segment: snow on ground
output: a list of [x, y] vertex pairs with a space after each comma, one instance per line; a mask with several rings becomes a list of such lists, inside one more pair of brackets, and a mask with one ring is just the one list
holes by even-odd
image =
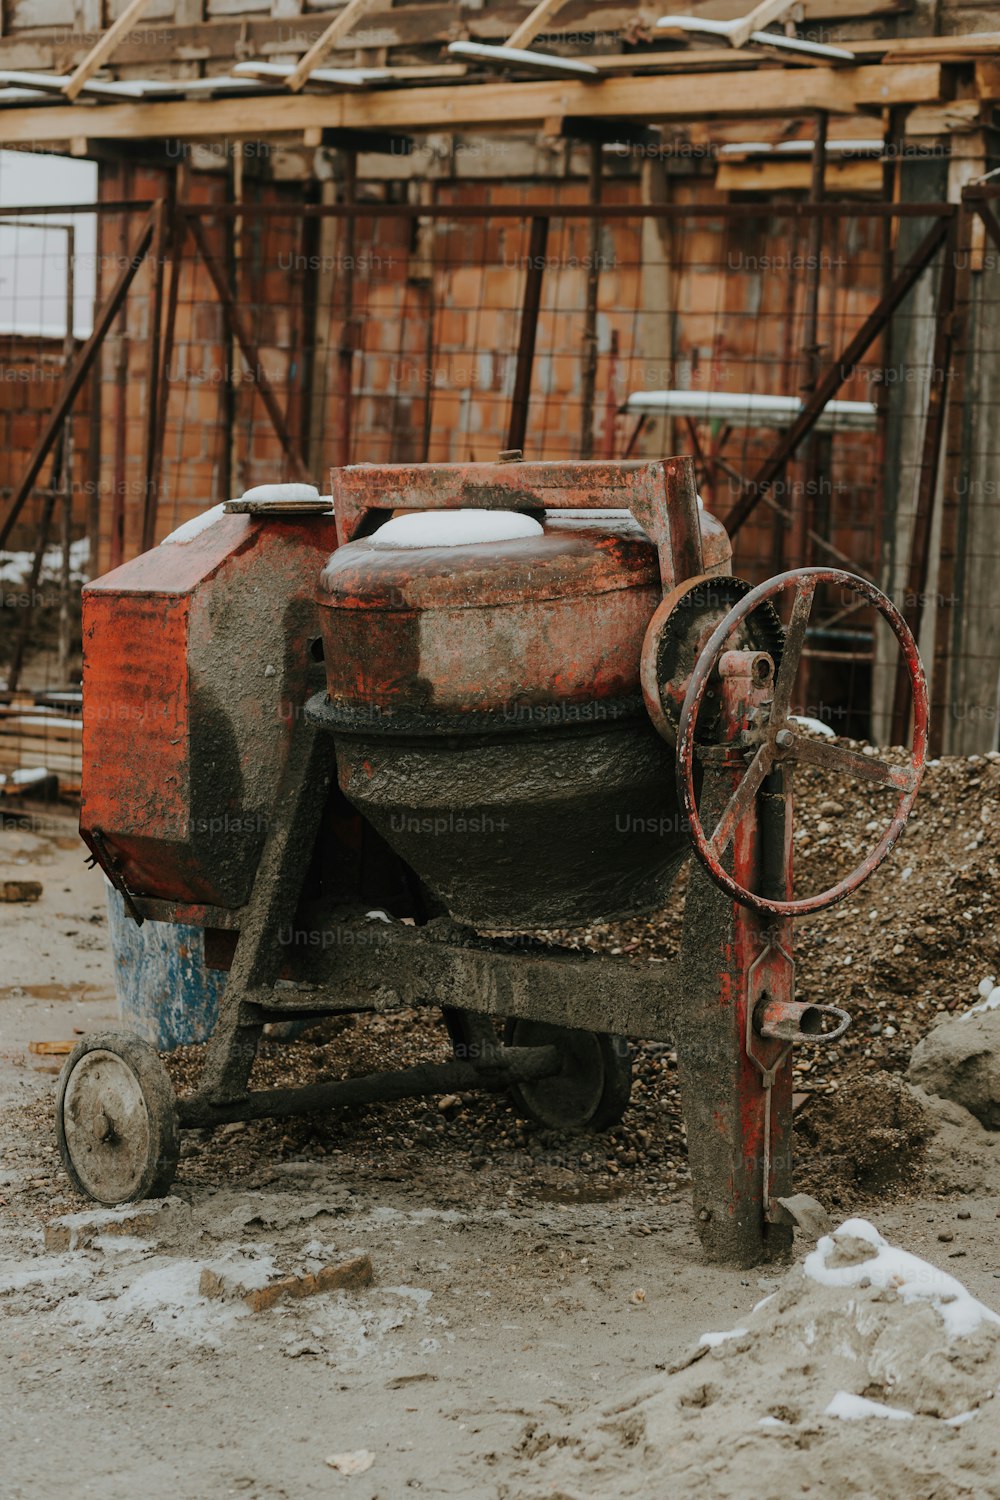
[[997, 985], [994, 976], [988, 976], [981, 981], [978, 987], [978, 992], [981, 997], [981, 1002], [972, 1006], [971, 1008], [960, 1015], [959, 1020], [967, 1020], [973, 1016], [1000, 1008], [1000, 985]]
[[[1000, 1327], [1000, 1316], [975, 1299], [956, 1278], [907, 1251], [891, 1246], [868, 1221], [860, 1219], [847, 1220], [833, 1235], [823, 1237], [804, 1263], [804, 1274], [824, 1286], [839, 1288], [856, 1287], [862, 1285], [890, 1290], [906, 1303], [926, 1301], [940, 1314], [949, 1340], [973, 1333], [985, 1321]], [[847, 1264], [837, 1264], [838, 1251], [852, 1239], [870, 1247], [874, 1253]]]
[[[34, 558], [33, 551], [0, 551], [0, 584], [17, 586], [26, 583], [30, 576]], [[80, 582], [89, 576], [90, 544], [88, 537], [71, 543], [69, 551], [71, 581]], [[62, 545], [52, 545], [47, 548], [43, 556], [40, 579], [43, 584], [60, 580], [62, 568]]]

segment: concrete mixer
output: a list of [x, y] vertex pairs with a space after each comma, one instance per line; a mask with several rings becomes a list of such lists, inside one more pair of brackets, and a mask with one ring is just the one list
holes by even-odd
[[[552, 1130], [598, 1131], [616, 1124], [629, 1104], [629, 1037], [676, 1046], [698, 1229], [708, 1258], [747, 1265], [787, 1249], [796, 1215], [791, 1174], [791, 1055], [796, 1042], [833, 1040], [849, 1022], [841, 1008], [795, 1002], [792, 921], [852, 892], [892, 850], [916, 796], [926, 751], [927, 693], [915, 644], [896, 607], [869, 582], [836, 569], [801, 568], [754, 587], [732, 575], [729, 538], [698, 501], [690, 460], [536, 463], [505, 453], [496, 464], [355, 466], [332, 471], [330, 499], [281, 491], [220, 506], [84, 590], [84, 711], [81, 834], [135, 921], [175, 922], [204, 929], [206, 963], [229, 974], [197, 1089], [177, 1099], [157, 1051], [125, 1032], [87, 1036], [69, 1057], [60, 1079], [56, 1125], [63, 1162], [77, 1190], [105, 1205], [164, 1194], [176, 1173], [181, 1130], [459, 1090], [508, 1090], [518, 1110]], [[817, 588], [846, 588], [888, 622], [906, 659], [914, 696], [912, 747], [903, 766], [806, 734], [792, 713], [794, 685]], [[368, 1077], [265, 1090], [248, 1087], [258, 1042], [266, 1025], [427, 1005], [444, 1011], [452, 1056]], [[798, 763], [882, 784], [896, 794], [895, 816], [856, 870], [825, 891], [796, 899], [792, 871], [792, 771]], [[686, 855], [694, 855], [675, 965], [576, 951], [550, 933], [658, 910]]]

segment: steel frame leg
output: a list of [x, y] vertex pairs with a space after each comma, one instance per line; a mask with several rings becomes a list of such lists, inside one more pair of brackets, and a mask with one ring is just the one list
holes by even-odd
[[302, 718], [296, 725], [250, 898], [243, 914], [237, 946], [221, 1000], [218, 1021], [207, 1047], [203, 1073], [194, 1099], [199, 1103], [228, 1103], [244, 1096], [265, 1021], [251, 999], [272, 988], [280, 973], [282, 953], [278, 938], [281, 927], [294, 919], [334, 766], [333, 743]]
[[[770, 928], [757, 913], [733, 900], [694, 863], [688, 887], [681, 952], [682, 1003], [676, 1027], [679, 1083], [687, 1133], [697, 1226], [708, 1259], [746, 1267], [785, 1254], [792, 1243], [792, 1226], [769, 1221], [773, 1201], [792, 1192], [792, 1065], [789, 1048], [753, 1035], [752, 1009], [764, 987], [777, 998], [791, 998], [790, 923]], [[763, 796], [760, 823], [752, 810], [738, 827], [730, 852], [734, 873], [742, 883], [785, 881], [788, 834], [785, 788], [772, 779]], [[748, 766], [739, 748], [726, 747], [706, 753], [700, 810], [706, 826], [714, 826]]]

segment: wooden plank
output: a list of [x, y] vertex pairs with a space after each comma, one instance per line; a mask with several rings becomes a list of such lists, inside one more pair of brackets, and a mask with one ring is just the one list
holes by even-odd
[[114, 52], [122, 35], [132, 28], [133, 24], [149, 6], [152, 0], [130, 0], [125, 8], [114, 22], [99, 38], [76, 68], [65, 87], [64, 92], [68, 100], [75, 100], [87, 82]]
[[357, 21], [378, 4], [380, 0], [347, 0], [347, 2], [303, 56], [287, 80], [287, 87], [294, 93], [302, 88], [313, 71], [335, 46], [340, 39], [347, 36], [353, 29]]
[[563, 6], [565, 0], [539, 0], [530, 13], [505, 40], [504, 45], [510, 48], [527, 48], [543, 29], [547, 21], [554, 20], [555, 15]]
[[978, 98], [982, 100], [995, 101], [1000, 100], [1000, 62], [994, 60], [977, 62], [975, 68], [975, 77], [976, 91]]
[[959, 131], [973, 131], [980, 127], [981, 101], [977, 99], [962, 99], [936, 105], [920, 106], [908, 112], [904, 127], [905, 137], [937, 136]]
[[[720, 191], [784, 191], [809, 189], [811, 181], [811, 160], [807, 157], [802, 160], [771, 160], [736, 162], [719, 162], [714, 186]], [[878, 158], [845, 161], [827, 161], [825, 173], [825, 187], [828, 194], [882, 193], [882, 161]]]
[[958, 63], [979, 57], [992, 58], [1000, 51], [1000, 32], [984, 32], [962, 36], [917, 38], [894, 41], [886, 49], [883, 60], [887, 65], [916, 58], [944, 63]]
[[667, 89], [658, 77], [611, 78], [592, 83], [570, 80], [421, 87], [332, 96], [285, 95], [257, 98], [251, 110], [243, 98], [21, 108], [0, 111], [0, 143], [42, 145], [86, 134], [104, 139], [226, 136], [253, 137], [325, 126], [354, 129], [456, 130], [478, 126], [509, 127], [538, 126], [547, 119], [575, 115], [635, 119], [647, 122], [748, 115], [786, 116], [823, 108], [835, 114], [853, 114], [860, 108], [938, 101], [943, 83], [940, 64], [917, 64], [892, 67], [784, 69], [766, 68], [724, 76], [714, 88], [710, 75], [677, 76]]
[[[246, 38], [241, 38], [241, 28], [228, 20], [188, 26], [157, 25], [134, 29], [115, 50], [115, 65], [132, 71], [145, 65], [170, 66], [170, 76], [179, 76], [179, 64], [204, 64], [210, 72], [230, 63], [238, 49], [250, 49], [261, 61], [300, 48], [309, 48], [323, 32], [322, 15], [297, 17], [293, 35], [286, 20], [279, 28], [271, 19], [246, 17]], [[586, 61], [603, 72], [646, 72], [759, 67], [761, 54], [714, 45], [661, 48], [641, 53], [609, 52], [585, 56]], [[896, 40], [850, 40], [844, 43], [861, 59], [898, 62], [929, 61], [969, 61], [1000, 50], [1000, 33], [986, 33], [950, 39], [947, 58], [937, 56], [943, 39], [922, 37]], [[85, 50], [68, 44], [65, 31], [39, 30], [0, 37], [0, 67], [27, 70], [71, 66]], [[426, 64], [408, 62], [390, 63], [386, 71], [403, 79], [433, 72], [438, 65], [430, 61]], [[354, 54], [372, 39], [363, 29], [358, 29], [336, 42], [333, 50]], [[493, 25], [483, 28], [471, 12], [470, 39], [483, 40], [484, 28], [493, 42], [502, 40]], [[448, 40], [449, 32], [442, 29], [440, 40]], [[422, 43], [434, 45], [426, 32]], [[383, 45], [393, 45], [383, 36]]]

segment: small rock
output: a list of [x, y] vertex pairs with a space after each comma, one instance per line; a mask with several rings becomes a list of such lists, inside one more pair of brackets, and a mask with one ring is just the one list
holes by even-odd
[[0, 882], [0, 901], [7, 903], [35, 902], [39, 900], [43, 892], [42, 883], [36, 880], [5, 880]]
[[954, 1241], [954, 1233], [948, 1230], [939, 1232], [937, 1237], [940, 1242], [947, 1243]]
[[350, 1452], [340, 1453], [329, 1455], [326, 1459], [326, 1464], [338, 1472], [345, 1475], [354, 1475], [363, 1473], [372, 1467], [374, 1460], [374, 1455], [370, 1450], [361, 1449]]

